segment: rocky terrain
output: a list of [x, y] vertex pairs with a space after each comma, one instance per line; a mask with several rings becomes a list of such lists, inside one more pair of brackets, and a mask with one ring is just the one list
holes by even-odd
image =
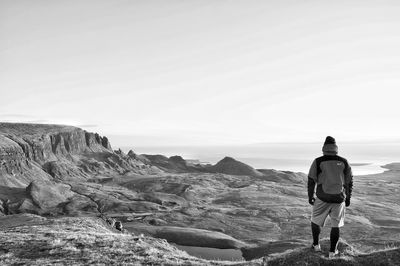
[[[299, 259], [299, 251], [307, 254], [303, 257], [323, 266], [327, 258], [306, 252], [310, 242], [309, 218], [311, 210], [306, 197], [306, 174], [268, 169], [257, 169], [229, 157], [224, 158], [215, 165], [206, 165], [184, 160], [181, 156], [141, 155], [130, 151], [126, 154], [120, 150], [113, 150], [107, 138], [75, 127], [68, 126], [0, 123], [0, 218], [0, 260], [1, 264], [26, 263], [31, 260], [38, 264], [67, 263], [67, 256], [71, 263], [97, 263], [96, 252], [103, 252], [110, 245], [107, 241], [120, 243], [115, 254], [103, 253], [105, 261], [109, 260], [120, 264], [133, 262], [161, 264], [164, 258], [167, 264], [188, 264], [199, 265], [217, 263], [228, 264], [233, 262], [210, 262], [191, 257], [160, 239], [181, 245], [241, 251], [244, 258], [258, 264], [265, 258], [273, 265], [291, 265], [291, 257]], [[342, 238], [348, 241], [351, 252], [343, 248], [344, 256], [340, 258], [354, 266], [365, 260], [370, 252], [382, 249], [388, 261], [391, 257], [398, 258], [398, 250], [387, 248], [398, 246], [400, 237], [399, 195], [400, 171], [398, 164], [390, 164], [384, 174], [355, 177], [353, 203], [347, 211], [346, 225], [342, 231]], [[16, 250], [31, 244], [39, 245], [44, 242], [64, 243], [51, 245], [41, 256], [35, 257], [31, 254]], [[112, 217], [124, 223], [125, 233], [117, 232], [101, 220], [100, 216]], [[74, 246], [63, 245], [69, 242], [67, 232], [75, 232], [77, 240], [71, 240]], [[145, 235], [138, 246], [133, 238], [141, 234]], [[87, 255], [88, 261], [79, 261], [77, 253]], [[139, 256], [132, 253], [135, 248], [140, 249]], [[154, 251], [155, 257], [146, 253], [148, 249]], [[327, 237], [329, 232], [325, 230], [322, 237]]]

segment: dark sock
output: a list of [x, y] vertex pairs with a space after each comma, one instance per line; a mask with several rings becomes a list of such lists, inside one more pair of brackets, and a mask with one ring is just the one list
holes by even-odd
[[311, 226], [313, 238], [313, 244], [314, 246], [319, 244], [319, 235], [321, 230], [319, 225], [315, 224], [316, 223], [311, 222]]
[[330, 252], [335, 252], [336, 248], [337, 248], [337, 244], [339, 239], [340, 231], [338, 227], [332, 227], [330, 235], [330, 241], [331, 243]]

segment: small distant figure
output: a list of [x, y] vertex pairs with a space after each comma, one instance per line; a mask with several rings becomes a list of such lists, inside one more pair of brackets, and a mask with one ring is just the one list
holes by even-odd
[[106, 221], [113, 229], [115, 226], [116, 220], [113, 218], [106, 217]]
[[121, 221], [116, 221], [115, 224], [115, 228], [120, 231], [123, 231], [123, 226]]
[[263, 257], [262, 266], [267, 266], [268, 265], [267, 258], [265, 257]]
[[[322, 149], [323, 156], [316, 158], [313, 162], [310, 169], [308, 177], [308, 191], [309, 203], [313, 205], [311, 221], [311, 226], [313, 238], [313, 243], [312, 248], [316, 251], [321, 251], [319, 240], [319, 235], [328, 215], [331, 219], [330, 247], [329, 258], [332, 258], [339, 254], [337, 247], [340, 234], [339, 228], [344, 225], [345, 209], [350, 206], [350, 201], [353, 185], [353, 179], [352, 170], [349, 164], [345, 158], [338, 156], [338, 147], [334, 138], [330, 136], [327, 136]], [[316, 198], [313, 197], [316, 185]]]

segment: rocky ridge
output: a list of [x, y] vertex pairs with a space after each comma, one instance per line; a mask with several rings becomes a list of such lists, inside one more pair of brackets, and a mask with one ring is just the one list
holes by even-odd
[[0, 172], [2, 177], [0, 180], [0, 185], [19, 187], [26, 187], [31, 181], [38, 180], [50, 181], [54, 178], [62, 180], [85, 180], [99, 175], [106, 176], [112, 176], [124, 174], [129, 172], [150, 174], [160, 172], [158, 168], [147, 165], [140, 161], [125, 155], [119, 154], [113, 151], [107, 137], [103, 137], [98, 134], [85, 131], [79, 128], [68, 126], [54, 125], [21, 124], [7, 123], [0, 123]]

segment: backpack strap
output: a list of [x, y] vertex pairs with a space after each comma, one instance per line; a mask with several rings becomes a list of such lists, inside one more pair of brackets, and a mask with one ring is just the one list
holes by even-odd
[[319, 175], [322, 171], [321, 167], [320, 166], [320, 165], [324, 159], [325, 156], [320, 156], [322, 157], [318, 157], [316, 160], [317, 175], [317, 179]]

